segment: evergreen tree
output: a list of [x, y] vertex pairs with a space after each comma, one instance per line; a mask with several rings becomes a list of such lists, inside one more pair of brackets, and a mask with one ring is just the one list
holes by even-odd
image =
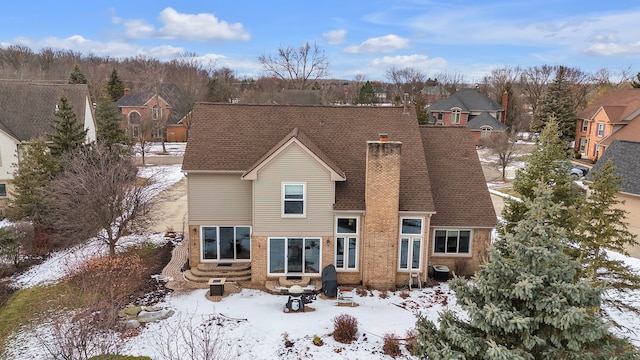
[[449, 310], [440, 315], [439, 329], [430, 321], [420, 316], [417, 323], [419, 334], [418, 353], [431, 359], [634, 359], [639, 355], [629, 343], [612, 335], [606, 324], [599, 316], [596, 309], [600, 306], [600, 290], [584, 280], [575, 280], [581, 265], [566, 254], [566, 236], [563, 229], [554, 225], [554, 219], [559, 215], [561, 206], [553, 202], [550, 186], [542, 183], [527, 206], [528, 211], [524, 220], [519, 223], [514, 234], [509, 234], [502, 240], [503, 244], [490, 250], [489, 259], [470, 283], [460, 277], [450, 282], [450, 286], [456, 294], [457, 302], [468, 314], [469, 320], [461, 320]]
[[95, 113], [97, 125], [97, 140], [108, 148], [112, 148], [113, 145], [126, 143], [128, 142], [128, 138], [120, 125], [120, 123], [123, 119], [116, 104], [111, 99], [107, 86], [102, 91], [101, 95], [98, 101]]
[[117, 70], [114, 67], [106, 84], [107, 91], [112, 100], [112, 101], [116, 101], [120, 99], [124, 94], [124, 85], [118, 74]]
[[626, 211], [616, 206], [621, 202], [615, 197], [620, 190], [621, 178], [615, 175], [615, 167], [610, 160], [597, 172], [592, 172], [593, 182], [590, 194], [583, 205], [576, 209], [577, 220], [570, 237], [577, 246], [575, 256], [582, 264], [581, 277], [591, 282], [596, 286], [609, 290], [604, 295], [604, 302], [616, 308], [640, 313], [639, 309], [626, 302], [621, 294], [640, 289], [640, 277], [622, 261], [610, 258], [607, 251], [613, 251], [628, 255], [627, 248], [638, 244], [634, 236], [628, 229], [625, 221]]
[[[506, 199], [502, 214], [506, 224], [498, 228], [502, 236], [507, 232], [512, 232], [516, 223], [523, 219], [527, 210], [527, 200], [532, 200], [535, 194], [534, 190], [542, 183], [553, 184], [553, 202], [562, 204], [569, 209], [575, 208], [582, 203], [584, 196], [570, 175], [570, 164], [561, 139], [556, 119], [552, 118], [548, 120], [539, 137], [536, 147], [529, 157], [526, 166], [516, 172], [516, 176], [513, 182], [513, 189], [523, 201], [512, 199]], [[561, 217], [556, 221], [557, 225], [567, 226], [570, 218], [568, 211], [563, 211]]]
[[43, 208], [44, 200], [43, 191], [48, 184], [60, 170], [59, 162], [52, 156], [44, 139], [39, 139], [32, 140], [25, 146], [20, 148], [20, 164], [14, 164], [13, 194], [13, 198], [9, 205], [7, 216], [9, 220], [15, 222], [21, 220], [33, 221], [34, 225], [42, 224]]
[[75, 113], [65, 94], [62, 94], [59, 99], [58, 107], [55, 112], [55, 118], [52, 125], [54, 130], [54, 134], [48, 134], [48, 138], [52, 143], [50, 145], [51, 153], [55, 156], [59, 156], [66, 152], [77, 149], [82, 146], [85, 141], [88, 130], [83, 128], [83, 124], [78, 121]]
[[71, 84], [87, 84], [87, 79], [85, 75], [82, 72], [78, 63], [75, 63], [69, 76], [68, 83]]
[[502, 104], [502, 97], [504, 92], [507, 92], [507, 103], [505, 124], [507, 127], [508, 131], [515, 133], [518, 131], [520, 120], [521, 111], [519, 102], [520, 102], [519, 98], [515, 96], [513, 86], [511, 82], [507, 82], [496, 100], [497, 104]]
[[553, 117], [557, 119], [561, 135], [562, 140], [567, 143], [575, 139], [576, 116], [570, 83], [567, 78], [567, 67], [560, 66], [557, 71], [555, 78], [537, 102], [531, 125], [532, 130], [538, 132], [543, 129], [547, 121]]
[[376, 104], [378, 101], [374, 88], [370, 81], [367, 81], [360, 89], [358, 93], [358, 103], [361, 104]]
[[640, 72], [636, 75], [636, 79], [632, 80], [631, 85], [634, 88], [640, 88]]

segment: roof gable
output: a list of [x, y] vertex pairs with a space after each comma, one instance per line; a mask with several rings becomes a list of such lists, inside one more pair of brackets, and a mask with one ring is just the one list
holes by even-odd
[[[632, 89], [623, 89], [611, 90], [591, 103], [577, 114], [577, 119], [592, 119], [601, 108], [605, 108], [611, 122], [618, 122], [628, 118], [628, 116], [640, 108], [640, 89], [630, 88]], [[614, 110], [613, 107], [621, 107], [617, 110]]]
[[193, 109], [193, 123], [183, 162], [183, 171], [243, 172], [251, 169], [286, 139], [294, 137], [292, 129], [298, 129], [297, 140], [338, 174], [342, 173], [347, 180], [335, 183], [336, 201], [334, 206], [336, 210], [364, 210], [366, 145], [368, 141], [378, 139], [381, 133], [389, 134], [390, 140], [402, 142], [400, 199], [399, 210], [404, 211], [435, 211], [425, 158], [415, 113], [405, 114], [402, 107], [352, 107], [277, 105], [255, 105], [198, 103]]
[[259, 172], [262, 167], [266, 166], [281, 153], [289, 148], [296, 145], [302, 149], [328, 171], [332, 181], [345, 181], [346, 177], [344, 173], [313, 143], [296, 128], [277, 144], [259, 160], [253, 165], [242, 175], [242, 179], [249, 180], [256, 180]]
[[506, 129], [506, 126], [499, 121], [494, 117], [487, 112], [483, 112], [479, 115], [474, 116], [467, 122], [467, 126], [473, 130], [481, 130], [485, 126], [489, 126], [495, 131], [502, 131]]
[[[67, 97], [79, 121], [86, 122], [85, 114], [93, 110], [87, 108], [89, 104], [89, 91], [86, 84], [67, 84], [43, 83], [28, 81], [0, 80], [0, 129], [20, 142], [43, 136], [52, 131], [51, 125], [55, 115], [55, 111], [60, 95], [64, 93]], [[85, 124], [85, 128], [93, 126]]]

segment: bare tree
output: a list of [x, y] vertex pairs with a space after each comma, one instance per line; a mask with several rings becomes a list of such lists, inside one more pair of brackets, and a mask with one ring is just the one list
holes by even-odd
[[178, 321], [174, 324], [166, 322], [162, 323], [160, 330], [157, 334], [155, 347], [162, 359], [171, 360], [178, 360], [186, 358], [197, 360], [220, 360], [232, 358], [229, 348], [225, 346], [219, 330], [223, 324], [222, 322], [230, 321], [235, 322], [242, 321], [245, 319], [232, 319], [221, 316], [217, 318], [214, 314], [210, 319], [204, 320], [201, 324], [196, 325], [192, 315], [180, 317]]
[[411, 102], [415, 96], [415, 95], [421, 91], [427, 78], [425, 74], [419, 70], [410, 67], [400, 68], [392, 67], [386, 71], [385, 76], [393, 85], [392, 101], [396, 104], [400, 104], [404, 98], [404, 94], [409, 94]]
[[435, 75], [437, 81], [437, 85], [441, 96], [445, 97], [450, 95], [454, 93], [461, 88], [464, 84], [464, 75], [460, 73], [441, 72]]
[[300, 90], [304, 89], [311, 88], [316, 80], [327, 77], [328, 75], [329, 62], [324, 52], [318, 46], [314, 41], [313, 45], [308, 42], [297, 47], [288, 46], [284, 47], [279, 47], [277, 55], [267, 54], [263, 54], [259, 56], [259, 60], [268, 74], [281, 79], [287, 82], [291, 88]]
[[146, 229], [154, 220], [151, 211], [155, 199], [152, 195], [152, 179], [137, 179], [137, 168], [129, 157], [116, 150], [97, 146], [93, 148], [85, 148], [71, 154], [65, 163], [65, 170], [53, 180], [47, 190], [47, 199], [48, 219], [57, 236], [75, 242], [81, 242], [94, 236], [108, 244], [110, 256], [115, 256], [117, 243], [125, 235]]
[[506, 132], [498, 132], [492, 134], [490, 138], [483, 139], [482, 145], [487, 147], [493, 155], [497, 156], [498, 160], [497, 164], [501, 170], [501, 180], [506, 181], [506, 169], [509, 165], [520, 153], [517, 145], [515, 132], [510, 133]]

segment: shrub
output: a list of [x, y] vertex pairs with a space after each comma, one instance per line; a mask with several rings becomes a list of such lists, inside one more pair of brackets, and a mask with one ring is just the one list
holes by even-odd
[[314, 335], [313, 338], [313, 344], [317, 346], [322, 346], [324, 343], [322, 339], [318, 335]]
[[407, 331], [405, 337], [406, 338], [406, 342], [405, 346], [408, 351], [413, 355], [417, 355], [418, 343], [418, 337], [419, 333], [417, 329], [413, 328], [408, 330]]
[[356, 339], [356, 335], [358, 330], [358, 323], [356, 318], [350, 315], [346, 314], [342, 314], [333, 318], [334, 328], [333, 336], [335, 340], [341, 343], [349, 344]]
[[394, 358], [401, 355], [400, 342], [397, 336], [393, 334], [388, 333], [384, 335], [383, 342], [384, 340], [383, 347], [383, 353], [390, 356]]
[[384, 299], [388, 298], [389, 296], [389, 292], [386, 290], [384, 290], [380, 292], [379, 297], [379, 298]]
[[127, 355], [109, 354], [105, 354], [107, 355], [102, 355], [94, 356], [88, 359], [89, 360], [152, 360], [150, 357], [146, 356], [133, 356]]

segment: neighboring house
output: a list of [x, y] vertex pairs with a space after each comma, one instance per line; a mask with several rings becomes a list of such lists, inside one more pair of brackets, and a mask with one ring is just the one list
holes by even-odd
[[220, 276], [229, 279], [285, 283], [286, 278], [320, 279], [324, 266], [334, 264], [339, 284], [362, 284], [386, 290], [407, 282], [412, 272], [425, 280], [431, 265], [445, 265], [460, 275], [471, 275], [485, 258], [496, 217], [476, 150], [467, 127], [419, 126], [415, 113], [399, 107], [346, 107], [211, 104], [200, 103], [194, 107], [192, 131], [186, 149], [182, 168], [187, 176], [189, 245], [190, 250], [188, 278], [199, 282]]
[[482, 139], [486, 139], [490, 138], [492, 133], [497, 132], [503, 132], [507, 129], [504, 123], [506, 115], [506, 91], [503, 97], [502, 106], [490, 98], [474, 89], [466, 88], [458, 91], [449, 97], [435, 102], [428, 108], [429, 118], [429, 123], [440, 125], [468, 126], [471, 130], [475, 145], [480, 145]]
[[582, 158], [595, 162], [602, 156], [605, 150], [615, 140], [621, 140], [640, 141], [640, 89], [627, 89], [611, 90], [581, 111], [577, 115], [575, 149], [580, 152]]
[[[621, 188], [617, 196], [618, 200], [622, 202], [619, 206], [627, 212], [627, 216], [626, 220], [629, 226], [629, 230], [636, 235], [637, 240], [640, 242], [640, 166], [638, 166], [640, 158], [640, 141], [614, 140], [598, 160], [590, 172], [587, 176], [586, 181], [591, 183], [592, 179], [591, 174], [600, 170], [603, 165], [610, 159], [615, 166], [615, 174], [621, 178]], [[637, 246], [629, 250], [632, 256], [640, 258], [640, 246]]]
[[179, 110], [185, 106], [180, 103], [185, 101], [185, 96], [183, 92], [177, 85], [170, 83], [161, 83], [158, 87], [150, 85], [144, 87], [137, 91], [125, 90], [125, 95], [116, 102], [124, 119], [122, 126], [126, 131], [128, 135], [135, 139], [142, 135], [149, 141], [161, 141], [164, 136], [166, 142], [185, 142], [187, 138], [187, 128], [182, 121], [190, 109]]
[[13, 80], [0, 80], [0, 207], [7, 202], [11, 189], [11, 183], [15, 169], [13, 165], [19, 163], [18, 149], [31, 140], [40, 137], [46, 138], [46, 135], [53, 132], [53, 122], [60, 95], [65, 94], [78, 118], [87, 130], [87, 142], [96, 141], [96, 125], [88, 86], [83, 84], [60, 84]]

